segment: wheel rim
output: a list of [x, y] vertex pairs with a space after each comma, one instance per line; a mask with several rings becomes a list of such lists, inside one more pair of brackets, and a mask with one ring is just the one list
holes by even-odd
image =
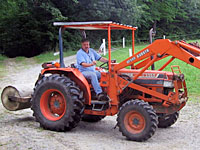
[[43, 115], [49, 120], [54, 121], [58, 120], [62, 118], [66, 111], [66, 101], [64, 95], [59, 91], [55, 89], [48, 89], [50, 90], [46, 90], [42, 95], [40, 101], [40, 108]]
[[130, 132], [134, 134], [140, 133], [145, 129], [146, 123], [145, 119], [139, 112], [133, 111], [129, 111], [131, 112], [128, 112], [125, 116], [124, 122], [126, 129]]

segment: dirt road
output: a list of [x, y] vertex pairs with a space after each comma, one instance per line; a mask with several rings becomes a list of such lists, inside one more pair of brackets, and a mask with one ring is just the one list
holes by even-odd
[[[34, 118], [30, 109], [13, 112], [10, 112], [4, 109], [0, 102], [0, 149], [5, 150], [9, 149], [16, 150], [25, 150], [29, 149], [40, 150], [92, 150], [131, 150], [135, 149], [142, 150], [173, 150], [186, 149], [195, 150], [200, 149], [200, 110], [200, 98], [192, 96], [193, 102], [189, 102], [185, 108], [181, 112], [180, 117], [174, 125], [166, 129], [158, 129], [153, 137], [147, 141], [142, 143], [129, 141], [124, 138], [118, 130], [118, 128], [114, 129], [116, 122], [116, 116], [112, 117], [108, 117], [97, 123], [90, 123], [80, 122], [78, 127], [69, 132], [56, 132], [44, 130], [40, 128], [39, 123], [35, 122]], [[6, 65], [7, 66], [5, 71], [7, 75], [2, 79], [0, 81], [0, 91], [7, 85], [27, 86], [27, 88], [33, 88], [34, 84], [41, 69], [40, 65], [35, 64], [33, 60], [27, 59], [27, 64], [24, 69], [23, 65], [17, 64], [11, 58]], [[65, 65], [76, 61], [74, 55], [65, 59]]]

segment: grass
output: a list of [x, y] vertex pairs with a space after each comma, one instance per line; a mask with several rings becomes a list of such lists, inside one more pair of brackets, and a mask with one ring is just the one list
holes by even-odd
[[15, 59], [16, 63], [22, 65], [24, 67], [26, 67], [27, 63], [27, 58], [22, 56], [17, 57]]
[[4, 62], [7, 58], [7, 57], [0, 55], [0, 79], [5, 73], [5, 63]]
[[0, 55], [0, 66], [5, 66], [3, 65], [4, 61], [8, 58], [7, 57]]
[[[171, 65], [179, 65], [182, 72], [183, 73], [184, 73], [187, 86], [189, 94], [192, 95], [199, 95], [200, 93], [199, 89], [200, 85], [200, 71], [199, 69], [192, 66], [180, 60], [176, 59], [168, 65], [164, 70], [165, 71], [170, 71], [171, 73]], [[116, 59], [118, 63], [124, 60], [129, 57], [129, 48], [132, 48], [130, 47], [126, 48], [120, 48], [115, 51], [112, 52], [112, 58], [110, 59]], [[170, 58], [166, 58], [162, 60], [155, 63], [155, 65], [156, 69], [158, 69]], [[147, 44], [144, 44], [140, 45], [136, 45], [135, 48], [135, 52], [137, 52], [140, 50], [141, 50], [147, 46], [149, 45]], [[193, 42], [198, 41], [200, 44], [200, 40], [191, 40], [185, 42]], [[108, 57], [107, 54], [106, 57]]]
[[15, 58], [16, 62], [24, 62], [25, 61], [25, 57], [21, 56]]

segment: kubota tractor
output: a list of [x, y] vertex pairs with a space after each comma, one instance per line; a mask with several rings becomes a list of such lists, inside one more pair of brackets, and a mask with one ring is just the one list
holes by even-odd
[[[81, 120], [91, 122], [97, 122], [107, 116], [112, 116], [117, 114], [117, 125], [124, 136], [133, 141], [144, 141], [148, 139], [153, 135], [158, 127], [165, 128], [170, 126], [176, 122], [179, 116], [179, 112], [185, 105], [187, 101], [187, 90], [184, 77], [178, 66], [172, 66], [172, 72], [161, 71], [175, 58], [180, 59], [194, 66], [195, 66], [197, 59], [193, 53], [195, 48], [187, 43], [181, 42], [172, 42], [168, 39], [164, 40], [157, 40], [139, 52], [134, 53], [134, 31], [138, 28], [109, 21], [98, 21], [96, 22], [55, 22], [54, 25], [59, 27], [59, 37], [60, 59], [60, 63], [44, 63], [42, 66], [43, 68], [35, 84], [35, 88], [31, 97], [22, 97], [17, 89], [11, 86], [6, 87], [2, 93], [1, 97], [3, 105], [9, 110], [17, 110], [31, 107], [31, 108], [36, 119], [44, 129], [59, 131], [67, 131], [76, 127]], [[94, 30], [107, 30], [108, 34], [108, 63], [102, 65], [96, 68], [101, 74], [100, 84], [104, 92], [108, 95], [109, 101], [98, 101], [94, 95], [93, 89], [90, 83], [74, 65], [66, 67], [63, 60], [63, 51], [62, 34], [65, 29]], [[111, 30], [130, 30], [132, 34], [132, 56], [119, 63], [115, 61], [111, 60]], [[173, 57], [158, 70], [147, 70], [153, 63], [169, 56]], [[126, 69], [129, 65], [131, 69]]]

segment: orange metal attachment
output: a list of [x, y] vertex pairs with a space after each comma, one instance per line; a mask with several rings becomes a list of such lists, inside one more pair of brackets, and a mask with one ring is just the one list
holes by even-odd
[[177, 65], [173, 65], [172, 64], [171, 69], [174, 75], [177, 70], [179, 75], [180, 73], [181, 75], [181, 71], [179, 66]]

